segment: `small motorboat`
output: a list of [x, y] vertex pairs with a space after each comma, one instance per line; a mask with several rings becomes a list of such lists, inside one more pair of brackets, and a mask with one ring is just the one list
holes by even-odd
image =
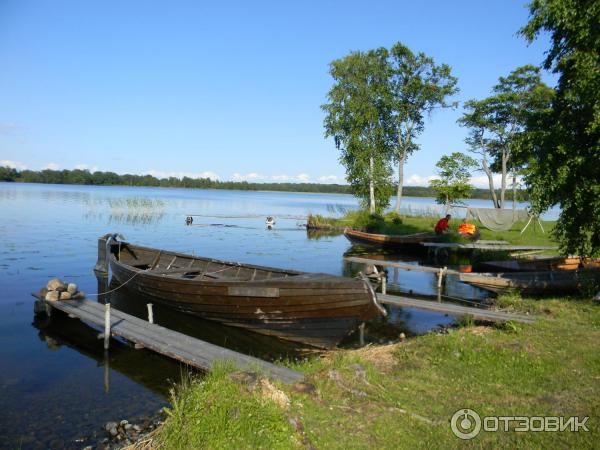
[[265, 223], [267, 227], [267, 228], [271, 228], [275, 225], [275, 221], [273, 217], [272, 216], [268, 216], [266, 219]]

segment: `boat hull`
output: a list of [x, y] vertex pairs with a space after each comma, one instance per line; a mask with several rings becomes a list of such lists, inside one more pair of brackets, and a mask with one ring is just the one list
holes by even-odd
[[537, 295], [570, 294], [579, 292], [584, 286], [592, 280], [596, 280], [600, 279], [600, 271], [595, 269], [587, 270], [575, 270], [553, 271], [496, 273], [461, 273], [459, 276], [460, 281], [497, 293], [502, 293], [509, 292], [514, 290], [527, 295]]
[[437, 242], [440, 238], [432, 233], [420, 233], [408, 235], [388, 235], [368, 233], [346, 228], [344, 231], [344, 236], [353, 243], [358, 244], [363, 244], [387, 248], [391, 248], [399, 250], [420, 251], [427, 251], [421, 244], [425, 242]]
[[[121, 244], [120, 249], [115, 244], [111, 248], [110, 264], [114, 278], [149, 301], [158, 303], [202, 318], [317, 347], [331, 348], [359, 323], [376, 317], [381, 314], [371, 287], [367, 282], [324, 274], [305, 273], [220, 261], [125, 244]], [[238, 276], [218, 276], [225, 273], [234, 274]]]

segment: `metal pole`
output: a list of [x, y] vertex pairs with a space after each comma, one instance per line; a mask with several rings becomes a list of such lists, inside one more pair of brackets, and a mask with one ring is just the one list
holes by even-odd
[[154, 323], [153, 314], [153, 305], [152, 303], [148, 303], [147, 305], [148, 313], [148, 322], [152, 324]]
[[104, 340], [104, 349], [107, 350], [109, 349], [109, 344], [111, 332], [110, 330], [111, 326], [110, 321], [110, 303], [106, 303], [105, 306], [105, 319]]

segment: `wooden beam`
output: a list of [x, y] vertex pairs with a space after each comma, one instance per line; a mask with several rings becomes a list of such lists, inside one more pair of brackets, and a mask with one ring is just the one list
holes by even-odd
[[[108, 333], [105, 328], [105, 339], [111, 335], [121, 337], [133, 343], [171, 358], [202, 370], [208, 371], [219, 361], [231, 361], [238, 369], [258, 371], [268, 377], [290, 383], [302, 381], [304, 377], [301, 373], [268, 362], [260, 359], [229, 350], [146, 321], [113, 308], [111, 309], [108, 324]], [[74, 300], [45, 302], [52, 307], [75, 316], [81, 320], [97, 325], [106, 326], [105, 315], [105, 306], [85, 298], [84, 300]]]
[[[436, 267], [424, 266], [414, 264], [402, 263], [393, 261], [379, 260], [372, 259], [359, 257], [344, 257], [345, 260], [351, 262], [387, 267], [399, 268], [404, 270], [411, 271], [425, 272], [439, 274], [441, 269]], [[446, 269], [445, 274], [459, 274], [460, 272], [450, 269]]]
[[510, 313], [502, 311], [496, 311], [482, 308], [468, 307], [451, 303], [444, 303], [414, 299], [406, 297], [378, 294], [377, 297], [379, 302], [395, 306], [405, 307], [436, 312], [459, 316], [468, 315], [472, 316], [476, 319], [486, 321], [512, 321], [524, 323], [533, 323], [538, 318], [529, 315]]

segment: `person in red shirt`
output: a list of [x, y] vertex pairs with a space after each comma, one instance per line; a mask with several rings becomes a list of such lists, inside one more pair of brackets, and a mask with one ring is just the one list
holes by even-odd
[[447, 214], [445, 218], [440, 219], [435, 226], [434, 230], [436, 234], [440, 235], [444, 233], [449, 227], [449, 220], [451, 219], [451, 215]]

